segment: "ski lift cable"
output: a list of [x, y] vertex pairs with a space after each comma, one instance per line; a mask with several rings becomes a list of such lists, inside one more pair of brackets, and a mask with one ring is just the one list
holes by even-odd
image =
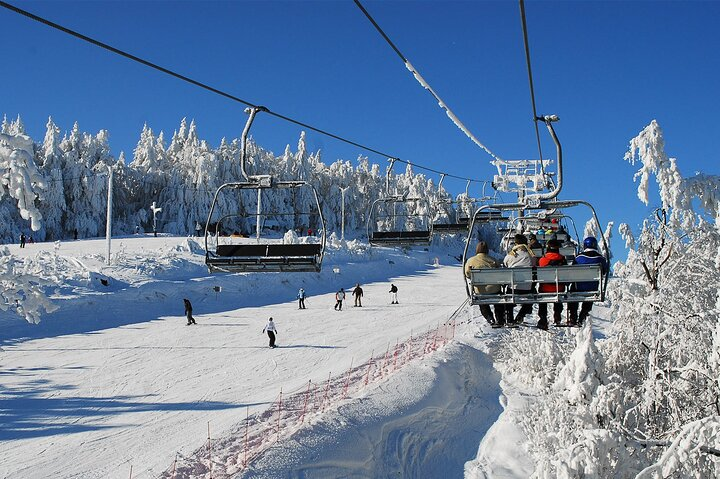
[[538, 122], [539, 118], [537, 114], [533, 78], [531, 64], [528, 35], [527, 30], [526, 17], [524, 4], [524, 0], [519, 0], [524, 46], [526, 63], [528, 75], [534, 126], [535, 130], [540, 162], [541, 172], [545, 175], [542, 150]]
[[[322, 129], [259, 106], [216, 88], [134, 55], [92, 38], [39, 16], [1, 0], [0, 6], [21, 15], [89, 43], [136, 62], [226, 98], [250, 107], [261, 108], [268, 114], [280, 119], [361, 149], [370, 152], [389, 158], [394, 158], [399, 161], [407, 164], [411, 163], [394, 156], [345, 138]], [[413, 163], [417, 168], [435, 173], [439, 171]], [[469, 181], [469, 178], [448, 174], [446, 176]]]
[[354, 0], [354, 2], [381, 35], [402, 60], [406, 68], [411, 72], [418, 83], [432, 95], [454, 124], [473, 142], [496, 160], [501, 160], [472, 133], [453, 112], [409, 61], [400, 51], [384, 32], [373, 18], [362, 5], [359, 0]]

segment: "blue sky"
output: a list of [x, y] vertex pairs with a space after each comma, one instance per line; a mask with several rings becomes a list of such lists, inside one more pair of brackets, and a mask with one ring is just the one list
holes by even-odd
[[[468, 140], [447, 118], [428, 93], [421, 88], [351, 0], [315, 2], [85, 1], [27, 1], [14, 3], [31, 12], [274, 111], [423, 166], [478, 179], [492, 178], [491, 157]], [[632, 167], [622, 160], [630, 139], [655, 118], [664, 130], [668, 155], [676, 157], [685, 177], [697, 171], [718, 175], [717, 143], [720, 133], [715, 115], [720, 109], [718, 89], [720, 2], [526, 2], [538, 113], [560, 115], [556, 129], [565, 150], [563, 199], [584, 199], [595, 205], [601, 220], [638, 224], [649, 210], [636, 199]], [[65, 131], [77, 120], [82, 131], [108, 130], [114, 155], [124, 150], [129, 159], [144, 123], [171, 136], [183, 117], [196, 120], [200, 136], [216, 147], [221, 137], [239, 138], [245, 121], [243, 106], [112, 54], [1, 8], [0, 29], [3, 33], [0, 111], [12, 118], [20, 113], [32, 138], [42, 142], [48, 115]], [[365, 1], [364, 5], [386, 33], [473, 133], [501, 158], [535, 158], [537, 154], [517, 2]], [[297, 144], [300, 128], [267, 115], [258, 117], [252, 133], [259, 143], [276, 153]], [[309, 148], [323, 150], [326, 164], [340, 158], [354, 161], [363, 150], [308, 132]], [[464, 182], [445, 180], [445, 186], [455, 193], [465, 190]], [[554, 156], [553, 146], [543, 128], [543, 153]], [[370, 160], [385, 165], [385, 159], [369, 153]], [[576, 220], [582, 225], [588, 217], [584, 210]]]

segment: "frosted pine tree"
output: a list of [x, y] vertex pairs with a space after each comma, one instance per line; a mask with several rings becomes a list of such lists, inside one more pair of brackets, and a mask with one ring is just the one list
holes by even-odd
[[39, 165], [41, 170], [46, 178], [47, 188], [41, 195], [38, 205], [44, 219], [44, 236], [40, 239], [49, 240], [66, 238], [68, 233], [63, 226], [66, 208], [64, 188], [63, 161], [63, 152], [60, 147], [61, 138], [59, 129], [50, 117], [48, 119], [45, 136], [42, 147], [39, 152]]
[[[29, 229], [36, 233], [42, 226], [42, 215], [36, 206], [35, 201], [39, 193], [46, 188], [44, 179], [35, 162], [35, 147], [31, 138], [24, 134], [24, 128], [19, 117], [16, 121], [10, 123], [4, 122], [2, 130], [8, 133], [0, 133], [0, 168], [5, 172], [0, 179], [0, 197], [8, 195], [16, 204], [19, 215], [22, 219], [30, 222]], [[6, 235], [11, 234], [16, 236], [20, 232], [13, 227], [13, 231], [6, 231]], [[27, 226], [18, 221], [13, 221], [9, 224], [16, 224], [23, 229]]]

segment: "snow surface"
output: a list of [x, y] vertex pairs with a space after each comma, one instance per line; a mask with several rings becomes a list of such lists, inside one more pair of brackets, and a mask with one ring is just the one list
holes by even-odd
[[[321, 273], [207, 275], [199, 245], [193, 238], [136, 236], [113, 240], [112, 266], [104, 265], [105, 240], [87, 240], [10, 246], [12, 253], [25, 261], [26, 268], [58, 284], [50, 298], [60, 309], [44, 316], [37, 326], [3, 312], [0, 318], [0, 477], [16, 479], [45, 477], [74, 478], [159, 477], [179, 458], [190, 458], [207, 444], [208, 433], [219, 445], [240, 428], [246, 416], [266, 410], [281, 391], [299, 391], [310, 381], [317, 385], [409, 338], [445, 323], [465, 300], [461, 269], [446, 248], [409, 252], [373, 248], [355, 241], [332, 243]], [[534, 469], [523, 449], [524, 437], [511, 417], [527, 397], [502, 381], [490, 354], [495, 338], [504, 333], [481, 324], [464, 309], [458, 316], [457, 340], [339, 403], [256, 458], [245, 473], [246, 477], [389, 477], [528, 477]], [[363, 308], [354, 308], [349, 294], [342, 312], [333, 311], [334, 292], [343, 286], [349, 293], [357, 282], [364, 286]], [[279, 348], [270, 350], [261, 331], [270, 315], [277, 322]], [[197, 326], [185, 326], [182, 297], [192, 300]], [[307, 291], [306, 310], [298, 310], [294, 295], [301, 286]], [[399, 286], [399, 305], [390, 305], [389, 282]], [[176, 477], [211, 477], [205, 474]]]

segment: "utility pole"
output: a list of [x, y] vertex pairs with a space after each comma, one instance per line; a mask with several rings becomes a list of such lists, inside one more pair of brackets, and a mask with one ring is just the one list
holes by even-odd
[[151, 210], [153, 214], [153, 229], [154, 237], [157, 237], [157, 230], [156, 225], [157, 217], [156, 219], [157, 213], [163, 212], [161, 207], [156, 207], [156, 204], [154, 200], [151, 206]]
[[112, 212], [113, 204], [112, 206], [113, 183], [113, 171], [111, 166], [108, 166], [108, 170], [109, 174], [108, 179], [108, 190], [107, 207], [106, 230], [106, 234], [107, 252], [106, 261], [109, 266], [111, 262], [111, 247], [112, 225]]
[[341, 240], [344, 241], [345, 217], [345, 192], [351, 187], [349, 186], [348, 186], [344, 188], [340, 187], [342, 201], [341, 202]]

